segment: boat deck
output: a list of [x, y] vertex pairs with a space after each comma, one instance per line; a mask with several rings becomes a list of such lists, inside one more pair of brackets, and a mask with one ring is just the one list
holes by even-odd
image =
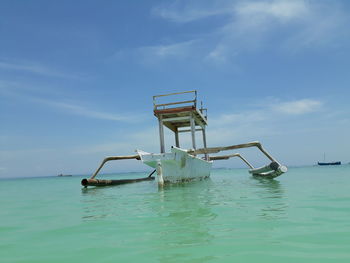
[[154, 110], [154, 114], [157, 118], [161, 118], [165, 126], [171, 130], [174, 131], [178, 130], [180, 132], [179, 128], [187, 127], [191, 127], [190, 118], [192, 116], [194, 117], [195, 125], [202, 127], [207, 125], [207, 118], [202, 113], [202, 112], [193, 106], [189, 106], [185, 107], [180, 107], [170, 108], [164, 109]]
[[164, 125], [165, 126], [174, 132], [183, 132], [189, 130], [182, 130], [178, 128], [191, 127], [191, 118], [195, 119], [194, 120], [195, 126], [199, 126], [203, 129], [207, 124], [206, 109], [200, 108], [199, 110], [197, 107], [197, 100], [195, 90], [190, 92], [184, 92], [187, 93], [194, 93], [196, 97], [192, 100], [180, 101], [162, 104], [156, 104], [156, 98], [172, 95], [184, 94], [182, 93], [175, 93], [171, 94], [154, 96], [154, 114], [157, 118], [161, 120]]

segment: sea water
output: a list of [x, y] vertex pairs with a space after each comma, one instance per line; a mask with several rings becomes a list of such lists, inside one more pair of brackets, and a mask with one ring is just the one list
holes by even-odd
[[[218, 169], [212, 171], [211, 178], [203, 181], [167, 186], [159, 190], [155, 181], [150, 181], [119, 186], [82, 189], [80, 185], [81, 177], [56, 177], [0, 180], [0, 262], [163, 262], [341, 262], [350, 262], [350, 164], [334, 167], [312, 167], [292, 168], [285, 174], [275, 179], [258, 179], [249, 175], [246, 169]], [[106, 176], [106, 178], [132, 178], [145, 176], [146, 173]]]

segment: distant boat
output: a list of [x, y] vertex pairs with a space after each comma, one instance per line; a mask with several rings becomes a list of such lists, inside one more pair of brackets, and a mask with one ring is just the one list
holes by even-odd
[[318, 162], [318, 165], [322, 166], [335, 165], [341, 165], [341, 161], [331, 162], [327, 162], [325, 161], [326, 159], [325, 152], [324, 154], [324, 160], [323, 162]]
[[318, 165], [324, 166], [327, 165], [341, 165], [341, 162], [339, 161], [335, 162], [318, 162]]
[[64, 174], [59, 174], [56, 176], [63, 177], [68, 177], [73, 175], [66, 174], [68, 175]]

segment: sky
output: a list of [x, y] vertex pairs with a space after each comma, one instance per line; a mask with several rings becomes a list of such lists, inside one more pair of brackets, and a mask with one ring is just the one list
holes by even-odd
[[[350, 122], [349, 90], [350, 78], [350, 2], [346, 0], [226, 0], [98, 1], [33, 1], [0, 0], [0, 177], [50, 176], [60, 174], [91, 174], [106, 155], [134, 154], [136, 149], [159, 153], [158, 121], [153, 115], [153, 95], [197, 89], [199, 98], [208, 109], [207, 146], [223, 146], [259, 140], [274, 157], [287, 166], [313, 165], [325, 157], [327, 161], [350, 162], [350, 144], [349, 140]], [[147, 171], [150, 169], [135, 161], [121, 161], [107, 165], [103, 172]], [[267, 164], [267, 160], [254, 148], [239, 151], [255, 165]], [[215, 167], [245, 167], [240, 160], [215, 162]], [[173, 135], [166, 130], [166, 149], [175, 144]], [[181, 147], [190, 147], [189, 134], [180, 136]], [[197, 144], [201, 145], [200, 133]]]

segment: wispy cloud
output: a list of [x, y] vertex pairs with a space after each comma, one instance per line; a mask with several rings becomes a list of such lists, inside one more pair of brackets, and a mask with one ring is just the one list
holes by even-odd
[[76, 78], [78, 77], [67, 73], [64, 73], [46, 66], [39, 63], [31, 62], [21, 62], [15, 61], [17, 62], [11, 62], [3, 60], [0, 60], [0, 69], [7, 70], [15, 71], [19, 71], [36, 74], [44, 76], [54, 77], [67, 78]]
[[[102, 142], [95, 144], [86, 145], [78, 147], [71, 150], [75, 153], [82, 154], [101, 153], [107, 155], [131, 155], [135, 153], [136, 149], [140, 149], [145, 151], [154, 152], [159, 152], [159, 145], [158, 130], [156, 126], [151, 127], [146, 125], [142, 130], [133, 130], [128, 133], [120, 134], [116, 135], [115, 142]], [[173, 141], [173, 136], [169, 137], [169, 133], [165, 133], [166, 142]]]
[[141, 55], [146, 59], [150, 59], [152, 60], [156, 59], [177, 58], [184, 58], [188, 56], [191, 52], [197, 41], [195, 40], [190, 40], [190, 41], [174, 43], [166, 45], [167, 44], [160, 45], [143, 47], [138, 50]]
[[60, 102], [47, 100], [39, 99], [34, 99], [37, 101], [47, 105], [51, 107], [54, 107], [64, 111], [71, 114], [78, 115], [90, 118], [101, 119], [101, 120], [122, 121], [129, 121], [135, 118], [129, 116], [121, 115], [93, 110], [85, 107], [74, 104], [70, 104], [65, 102]]
[[[48, 98], [48, 94], [42, 92], [40, 88], [36, 89], [32, 89], [30, 86], [24, 85], [20, 83], [14, 82], [4, 82], [0, 81], [0, 95], [8, 97], [13, 98], [19, 99], [28, 103], [39, 104], [44, 105], [48, 107], [56, 109], [64, 113], [74, 115], [103, 120], [126, 122], [139, 122], [145, 119], [144, 115], [139, 113], [137, 114], [133, 114], [125, 112], [119, 114], [111, 112], [106, 112], [94, 109], [84, 106], [81, 101], [77, 102], [72, 99], [70, 100], [54, 99]], [[30, 91], [31, 95], [28, 95], [28, 90]], [[55, 94], [55, 90], [52, 91], [57, 97], [57, 94]]]
[[295, 115], [299, 115], [313, 112], [318, 111], [320, 110], [323, 103], [321, 101], [310, 99], [300, 99], [302, 100], [298, 100], [289, 102], [280, 103], [273, 106], [272, 109], [280, 113], [290, 114]]
[[153, 15], [159, 16], [170, 21], [178, 23], [186, 23], [209, 17], [213, 16], [218, 15], [226, 14], [232, 12], [233, 2], [227, 1], [213, 1], [201, 0], [181, 1], [177, 0], [172, 2], [171, 4], [162, 4], [153, 8], [152, 11]]
[[153, 8], [152, 13], [165, 19], [178, 23], [186, 23], [195, 21], [218, 15], [222, 15], [239, 16], [238, 19], [247, 16], [251, 16], [250, 22], [260, 20], [262, 16], [271, 16], [283, 20], [306, 16], [308, 12], [308, 3], [304, 0], [259, 0], [261, 1], [253, 0], [248, 1], [242, 0], [230, 1], [210, 0], [212, 1], [194, 0], [189, 0], [185, 1], [177, 0], [167, 5], [165, 4], [160, 5]]
[[65, 113], [75, 115], [96, 119], [114, 121], [123, 122], [136, 123], [140, 122], [145, 119], [144, 115], [139, 113], [135, 114], [124, 112], [119, 114], [111, 112], [107, 112], [101, 111], [94, 109], [81, 105], [81, 103], [73, 102], [60, 101], [40, 98], [36, 97], [37, 98], [31, 97], [33, 98], [27, 98], [36, 103], [40, 103], [48, 106], [52, 108], [55, 108]]
[[257, 110], [254, 110], [242, 112], [228, 114], [226, 113], [216, 117], [213, 121], [215, 125], [219, 125], [223, 123], [228, 124], [235, 123], [233, 124], [242, 123], [247, 123], [258, 122], [266, 120], [268, 114], [266, 114], [266, 109], [261, 109]]
[[[196, 42], [192, 43], [186, 47], [186, 51], [181, 56], [201, 56], [204, 60], [222, 63], [232, 60], [236, 55], [244, 50], [263, 48], [269, 39], [279, 33], [277, 49], [283, 49], [295, 51], [302, 49], [330, 46], [334, 46], [344, 37], [348, 38], [349, 34], [344, 33], [349, 25], [349, 20], [339, 1], [275, 0], [251, 0], [223, 1], [219, 0], [207, 1], [189, 0], [185, 1], [177, 0], [167, 5], [163, 4], [154, 8], [152, 14], [173, 22], [183, 24], [198, 21], [215, 16], [225, 16], [224, 22], [218, 27], [205, 35], [196, 36]], [[144, 50], [152, 52], [152, 49]], [[169, 45], [170, 50], [173, 45]]]
[[[290, 0], [275, 0], [273, 1], [254, 1], [246, 2], [246, 1], [238, 3], [235, 9], [236, 14], [239, 16], [239, 19], [245, 19], [246, 17], [250, 17], [253, 24], [258, 25], [263, 23], [262, 19], [275, 18], [281, 21], [286, 21], [294, 19], [301, 19], [309, 14], [310, 8], [306, 1], [300, 0], [288, 1]], [[249, 21], [245, 21], [246, 23]]]
[[[193, 40], [175, 42], [169, 43], [167, 40], [167, 43], [158, 44], [151, 46], [145, 46], [134, 49], [127, 49], [119, 50], [113, 55], [113, 59], [123, 60], [124, 59], [131, 59], [136, 60], [139, 64], [152, 65], [161, 64], [162, 62], [166, 62], [170, 60], [175, 61], [181, 61], [185, 60], [190, 57], [194, 57], [196, 56], [200, 59], [200, 52], [197, 52], [199, 48], [203, 49], [202, 39], [191, 39]], [[196, 53], [193, 51], [197, 49]]]
[[[213, 117], [209, 120], [211, 128], [208, 131], [208, 137], [212, 143], [219, 144], [230, 143], [230, 140], [259, 140], [263, 137], [270, 137], [285, 132], [283, 129], [278, 123], [288, 123], [288, 118], [292, 118], [295, 124], [309, 118], [308, 114], [324, 110], [322, 101], [314, 99], [304, 99], [280, 102], [282, 101], [274, 97], [274, 99], [269, 99], [270, 103], [266, 105], [262, 105], [258, 104], [249, 110], [230, 113], [221, 114]], [[298, 119], [294, 118], [298, 115]], [[273, 106], [270, 106], [272, 102]]]
[[225, 123], [227, 124], [232, 123], [236, 124], [238, 123], [242, 124], [244, 123], [263, 122], [267, 120], [276, 118], [276, 114], [283, 115], [301, 115], [319, 111], [321, 111], [324, 104], [322, 101], [315, 99], [303, 99], [287, 101], [282, 101], [276, 98], [270, 98], [265, 100], [270, 102], [266, 104], [257, 104], [254, 109], [246, 111], [242, 111], [235, 113], [228, 114], [226, 113], [216, 117], [213, 121], [215, 126], [221, 123]]

